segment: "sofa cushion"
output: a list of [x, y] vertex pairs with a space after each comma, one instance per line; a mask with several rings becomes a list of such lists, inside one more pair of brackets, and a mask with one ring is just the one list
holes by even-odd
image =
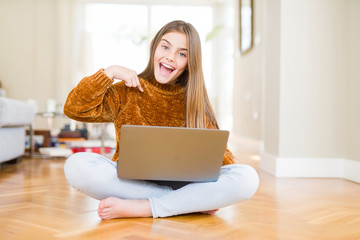
[[30, 105], [25, 102], [2, 97], [0, 97], [0, 127], [9, 126], [18, 126], [27, 124], [31, 124], [33, 122], [35, 115], [33, 108]]
[[10, 160], [18, 157], [23, 155], [25, 150], [25, 128], [23, 127], [15, 127], [11, 128], [0, 128], [0, 162], [2, 162]]

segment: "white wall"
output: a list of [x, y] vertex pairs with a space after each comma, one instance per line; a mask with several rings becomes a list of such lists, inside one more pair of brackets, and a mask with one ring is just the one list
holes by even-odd
[[[249, 139], [262, 143], [262, 153], [261, 168], [277, 176], [296, 177], [340, 177], [360, 182], [360, 93], [360, 58], [360, 29], [357, 25], [360, 21], [360, 1], [352, 0], [283, 0], [265, 1], [257, 0], [255, 4], [255, 42], [259, 35], [261, 39], [250, 52], [244, 55], [237, 55], [235, 62], [234, 113], [234, 132], [241, 139], [240, 144], [246, 145]], [[252, 110], [260, 98], [260, 124], [252, 118]], [[259, 95], [258, 89], [263, 89]]]
[[346, 122], [347, 129], [346, 134], [347, 132], [346, 146], [347, 144], [347, 158], [353, 160], [360, 161], [360, 129], [359, 125], [360, 121], [360, 43], [360, 32], [359, 28], [360, 18], [360, 1], [356, 0], [350, 0], [347, 7], [347, 33], [346, 42], [348, 57], [347, 66], [348, 64], [348, 74], [347, 97], [347, 124]]
[[12, 96], [17, 95], [24, 99], [28, 96], [28, 92], [34, 84], [34, 76], [35, 60], [33, 56], [35, 49], [35, 33], [34, 22], [36, 21], [34, 15], [35, 8], [33, 2], [29, 1], [8, 1], [0, 1], [0, 28], [1, 32], [0, 57], [0, 78], [3, 83], [3, 87], [7, 92], [7, 96]]
[[[264, 43], [264, 5], [266, 1], [258, 0], [254, 2], [254, 47], [247, 53], [241, 54], [239, 48], [240, 43], [239, 36], [239, 13], [237, 10], [235, 29], [237, 33], [235, 40], [235, 61], [234, 82], [233, 123], [234, 121], [233, 135], [239, 140], [239, 144], [253, 145], [251, 147], [259, 150], [260, 144], [262, 137], [262, 102], [262, 91], [264, 71]], [[235, 9], [239, 9], [238, 1], [236, 0]]]
[[[270, 3], [266, 2], [264, 5], [264, 34], [264, 63], [263, 88], [262, 114], [263, 112], [262, 121], [262, 131], [263, 151], [269, 154], [276, 156], [279, 154], [279, 136], [280, 120], [279, 122], [280, 114], [280, 52], [281, 46], [280, 31], [281, 33], [280, 25], [281, 19], [280, 8], [281, 0], [275, 0]], [[253, 64], [257, 64], [255, 60]]]
[[305, 1], [291, 0], [281, 1], [281, 44], [280, 57], [281, 61], [280, 86], [280, 142], [279, 157], [322, 158], [340, 158], [345, 156], [346, 93], [347, 75], [346, 66], [345, 37], [346, 22], [345, 24], [346, 8], [343, 0], [309, 0]]
[[264, 150], [261, 168], [277, 176], [292, 177], [340, 177], [360, 182], [360, 167], [359, 136], [360, 126], [359, 69], [359, 50], [358, 46], [360, 29], [358, 27], [360, 8], [358, 2], [349, 0], [320, 0], [312, 1], [281, 0], [276, 4], [266, 4], [265, 49], [265, 59], [264, 118], [263, 130], [264, 134]]
[[13, 98], [22, 100], [33, 99], [37, 100], [41, 112], [45, 110], [45, 103], [47, 99], [51, 98], [60, 102], [64, 102], [66, 95], [71, 88], [71, 78], [69, 69], [71, 66], [71, 53], [70, 44], [72, 36], [67, 32], [71, 32], [71, 23], [72, 13], [70, 5], [73, 4], [73, 0], [57, 0], [53, 1], [43, 0], [19, 0], [15, 1], [9, 0], [2, 0], [0, 3], [0, 30], [2, 34], [0, 40], [0, 78], [3, 83], [3, 87], [7, 92], [7, 96]]

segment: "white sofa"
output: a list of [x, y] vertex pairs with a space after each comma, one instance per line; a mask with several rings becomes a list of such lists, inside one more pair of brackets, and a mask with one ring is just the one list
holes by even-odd
[[7, 161], [21, 158], [25, 151], [25, 134], [26, 136], [25, 126], [27, 125], [31, 126], [35, 116], [35, 114], [32, 106], [23, 101], [15, 100], [3, 97], [0, 97], [0, 163]]

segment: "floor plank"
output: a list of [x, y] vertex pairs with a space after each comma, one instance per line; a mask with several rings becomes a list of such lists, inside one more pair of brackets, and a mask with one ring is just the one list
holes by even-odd
[[[131, 240], [154, 239], [222, 239], [352, 239], [360, 239], [360, 185], [349, 181], [338, 179], [278, 179], [263, 172], [259, 171], [261, 182], [259, 190], [254, 197], [250, 200], [221, 209], [213, 216], [194, 214], [158, 219], [147, 218], [141, 219], [120, 219], [103, 221], [98, 217], [96, 212], [98, 201], [90, 198], [74, 190], [67, 184], [63, 172], [64, 159], [24, 159], [20, 164], [2, 166], [0, 170], [0, 239], [127, 239]], [[258, 169], [258, 161], [252, 160], [253, 153], [239, 153], [239, 161], [249, 163]]]

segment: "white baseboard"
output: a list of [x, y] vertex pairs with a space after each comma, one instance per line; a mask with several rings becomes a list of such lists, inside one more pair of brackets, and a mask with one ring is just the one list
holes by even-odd
[[344, 159], [344, 173], [343, 171], [344, 176], [343, 178], [359, 183], [360, 183], [360, 161], [356, 161], [347, 159]]
[[355, 161], [347, 159], [337, 158], [284, 158], [276, 157], [270, 154], [266, 153], [262, 153], [262, 157], [260, 163], [260, 169], [265, 171], [277, 177], [319, 178], [341, 178], [349, 180], [360, 183], [360, 161]]

